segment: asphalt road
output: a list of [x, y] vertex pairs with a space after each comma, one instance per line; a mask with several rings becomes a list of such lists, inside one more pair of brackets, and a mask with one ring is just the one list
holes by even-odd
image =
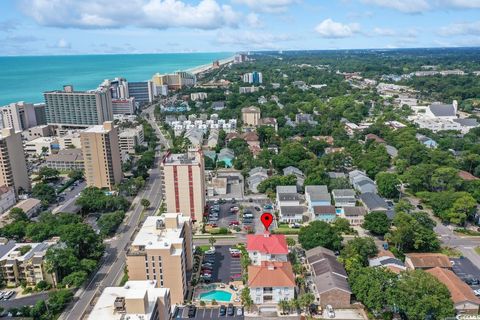
[[[151, 203], [151, 208], [148, 213], [153, 213], [159, 208], [162, 199], [161, 186], [161, 178], [158, 165], [163, 155], [159, 152], [156, 153], [155, 165], [151, 170], [150, 177], [145, 188], [137, 196], [134, 201], [135, 204], [134, 209], [127, 213], [126, 223], [121, 226], [116, 236], [107, 243], [107, 249], [99, 269], [93, 276], [86, 285], [84, 289], [78, 290], [73, 301], [60, 316], [59, 319], [72, 320], [82, 319], [83, 316], [91, 310], [91, 305], [92, 299], [106, 287], [117, 285], [117, 281], [123, 274], [126, 259], [125, 252], [130, 243], [131, 239], [139, 224], [141, 215], [143, 208], [139, 203], [141, 198], [147, 198]], [[153, 120], [148, 120], [153, 125]], [[156, 129], [160, 130], [157, 125]], [[153, 115], [150, 119], [153, 119]]]
[[65, 200], [52, 210], [52, 213], [63, 212], [68, 212], [75, 213], [79, 211], [80, 207], [76, 206], [75, 202], [79, 194], [84, 190], [86, 186], [86, 182], [84, 181], [83, 181], [71, 191], [65, 191]]

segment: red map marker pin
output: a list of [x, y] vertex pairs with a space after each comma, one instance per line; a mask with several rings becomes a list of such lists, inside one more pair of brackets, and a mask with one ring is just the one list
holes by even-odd
[[262, 223], [267, 231], [268, 231], [269, 228], [273, 221], [273, 215], [269, 212], [264, 212], [261, 216], [260, 218]]

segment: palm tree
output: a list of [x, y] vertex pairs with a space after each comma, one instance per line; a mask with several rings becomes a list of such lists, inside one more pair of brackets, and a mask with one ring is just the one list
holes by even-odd
[[250, 311], [253, 304], [253, 301], [250, 296], [250, 289], [247, 287], [246, 287], [242, 290], [241, 295], [241, 299], [242, 303], [247, 310]]
[[213, 236], [209, 238], [209, 242], [211, 247], [213, 247], [216, 242], [216, 240]]
[[299, 297], [300, 306], [306, 311], [307, 311], [309, 306], [315, 301], [315, 298], [313, 294], [311, 293], [305, 293]]
[[278, 306], [282, 311], [284, 313], [288, 313], [288, 312], [290, 308], [290, 304], [288, 300], [287, 300], [284, 299], [279, 301]]

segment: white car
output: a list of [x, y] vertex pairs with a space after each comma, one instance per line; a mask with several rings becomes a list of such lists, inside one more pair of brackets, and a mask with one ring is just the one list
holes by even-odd
[[214, 247], [212, 247], [204, 253], [207, 255], [210, 255], [215, 254], [216, 251]]
[[474, 293], [476, 296], [480, 296], [480, 289], [476, 289], [475, 291], [474, 289]]
[[240, 253], [242, 252], [238, 249], [233, 248], [229, 248], [229, 252], [232, 253]]
[[335, 318], [335, 312], [332, 306], [331, 305], [327, 305], [326, 307], [326, 311], [329, 318]]

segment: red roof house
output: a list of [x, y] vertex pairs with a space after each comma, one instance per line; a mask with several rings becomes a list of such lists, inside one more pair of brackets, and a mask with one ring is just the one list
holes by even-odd
[[288, 254], [288, 248], [286, 240], [285, 235], [280, 234], [276, 235], [271, 234], [267, 233], [263, 235], [247, 235], [247, 251], [251, 252], [256, 251], [267, 254], [273, 254], [277, 255], [282, 254]]

